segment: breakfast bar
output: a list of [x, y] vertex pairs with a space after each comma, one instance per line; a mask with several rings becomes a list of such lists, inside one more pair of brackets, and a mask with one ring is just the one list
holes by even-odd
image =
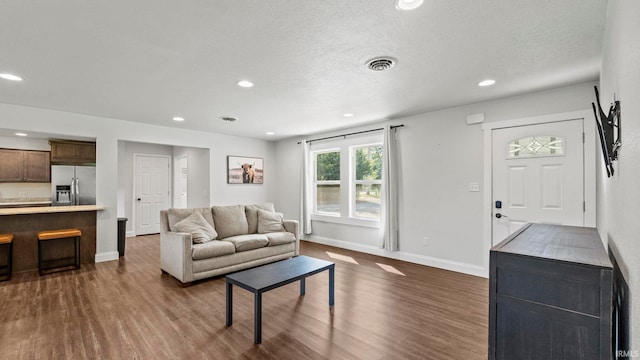
[[[13, 234], [13, 273], [38, 269], [38, 232], [51, 230], [72, 228], [80, 230], [82, 234], [80, 244], [80, 264], [94, 263], [96, 251], [96, 212], [104, 209], [104, 207], [95, 205], [77, 205], [79, 206], [35, 207], [28, 207], [6, 208], [0, 209], [0, 233]], [[54, 248], [48, 249], [54, 257], [59, 253], [63, 254], [73, 252], [73, 242], [62, 243]]]

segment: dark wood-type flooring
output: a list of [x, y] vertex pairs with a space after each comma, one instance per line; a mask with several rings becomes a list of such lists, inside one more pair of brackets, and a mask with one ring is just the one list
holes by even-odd
[[[0, 359], [339, 359], [487, 359], [488, 280], [481, 278], [301, 241], [301, 254], [336, 262], [335, 312], [332, 316], [328, 307], [328, 272], [323, 272], [307, 279], [305, 297], [299, 297], [299, 284], [294, 282], [263, 295], [263, 322], [262, 345], [253, 345], [253, 295], [240, 288], [234, 288], [234, 325], [225, 328], [225, 279], [221, 277], [200, 281], [185, 289], [173, 277], [161, 275], [159, 260], [159, 235], [127, 238], [126, 256], [117, 261], [83, 265], [81, 269], [41, 276], [35, 271], [15, 273], [10, 281], [0, 283]], [[384, 271], [377, 263], [391, 266], [404, 275]], [[331, 259], [329, 253], [350, 257], [358, 264], [342, 259]]]

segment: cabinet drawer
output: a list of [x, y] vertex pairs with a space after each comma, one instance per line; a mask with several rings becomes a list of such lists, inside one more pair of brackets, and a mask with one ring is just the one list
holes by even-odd
[[534, 259], [524, 256], [500, 254], [497, 259], [497, 294], [509, 296], [515, 298], [548, 305], [599, 317], [601, 309], [600, 298], [601, 293], [600, 284], [600, 275], [601, 269], [593, 268], [548, 260]]
[[564, 311], [556, 308], [539, 304], [530, 303], [507, 297], [498, 296], [497, 303], [497, 326], [495, 359], [514, 360], [532, 360], [543, 359], [547, 360], [584, 359], [599, 359], [601, 354], [600, 333], [600, 320], [595, 317], [568, 311]]

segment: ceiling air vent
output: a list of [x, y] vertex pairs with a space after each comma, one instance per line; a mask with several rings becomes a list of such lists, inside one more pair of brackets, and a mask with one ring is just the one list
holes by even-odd
[[233, 122], [238, 120], [238, 118], [234, 117], [228, 117], [224, 116], [226, 117], [220, 117], [221, 120], [229, 122]]
[[383, 71], [391, 69], [397, 62], [397, 60], [393, 58], [389, 57], [376, 57], [366, 62], [366, 67], [373, 71]]

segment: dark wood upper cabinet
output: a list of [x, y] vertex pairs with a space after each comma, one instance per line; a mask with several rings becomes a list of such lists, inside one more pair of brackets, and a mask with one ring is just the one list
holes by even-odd
[[49, 152], [45, 151], [18, 150], [12, 149], [0, 149], [0, 182], [50, 182], [50, 171]]
[[23, 152], [20, 150], [0, 149], [0, 182], [19, 182], [23, 181], [23, 174], [24, 170], [23, 165]]
[[24, 151], [24, 179], [28, 182], [50, 182], [50, 153], [45, 151]]
[[64, 165], [95, 165], [96, 161], [96, 148], [95, 143], [75, 141], [59, 140], [51, 140], [49, 142], [51, 146], [51, 164]]

